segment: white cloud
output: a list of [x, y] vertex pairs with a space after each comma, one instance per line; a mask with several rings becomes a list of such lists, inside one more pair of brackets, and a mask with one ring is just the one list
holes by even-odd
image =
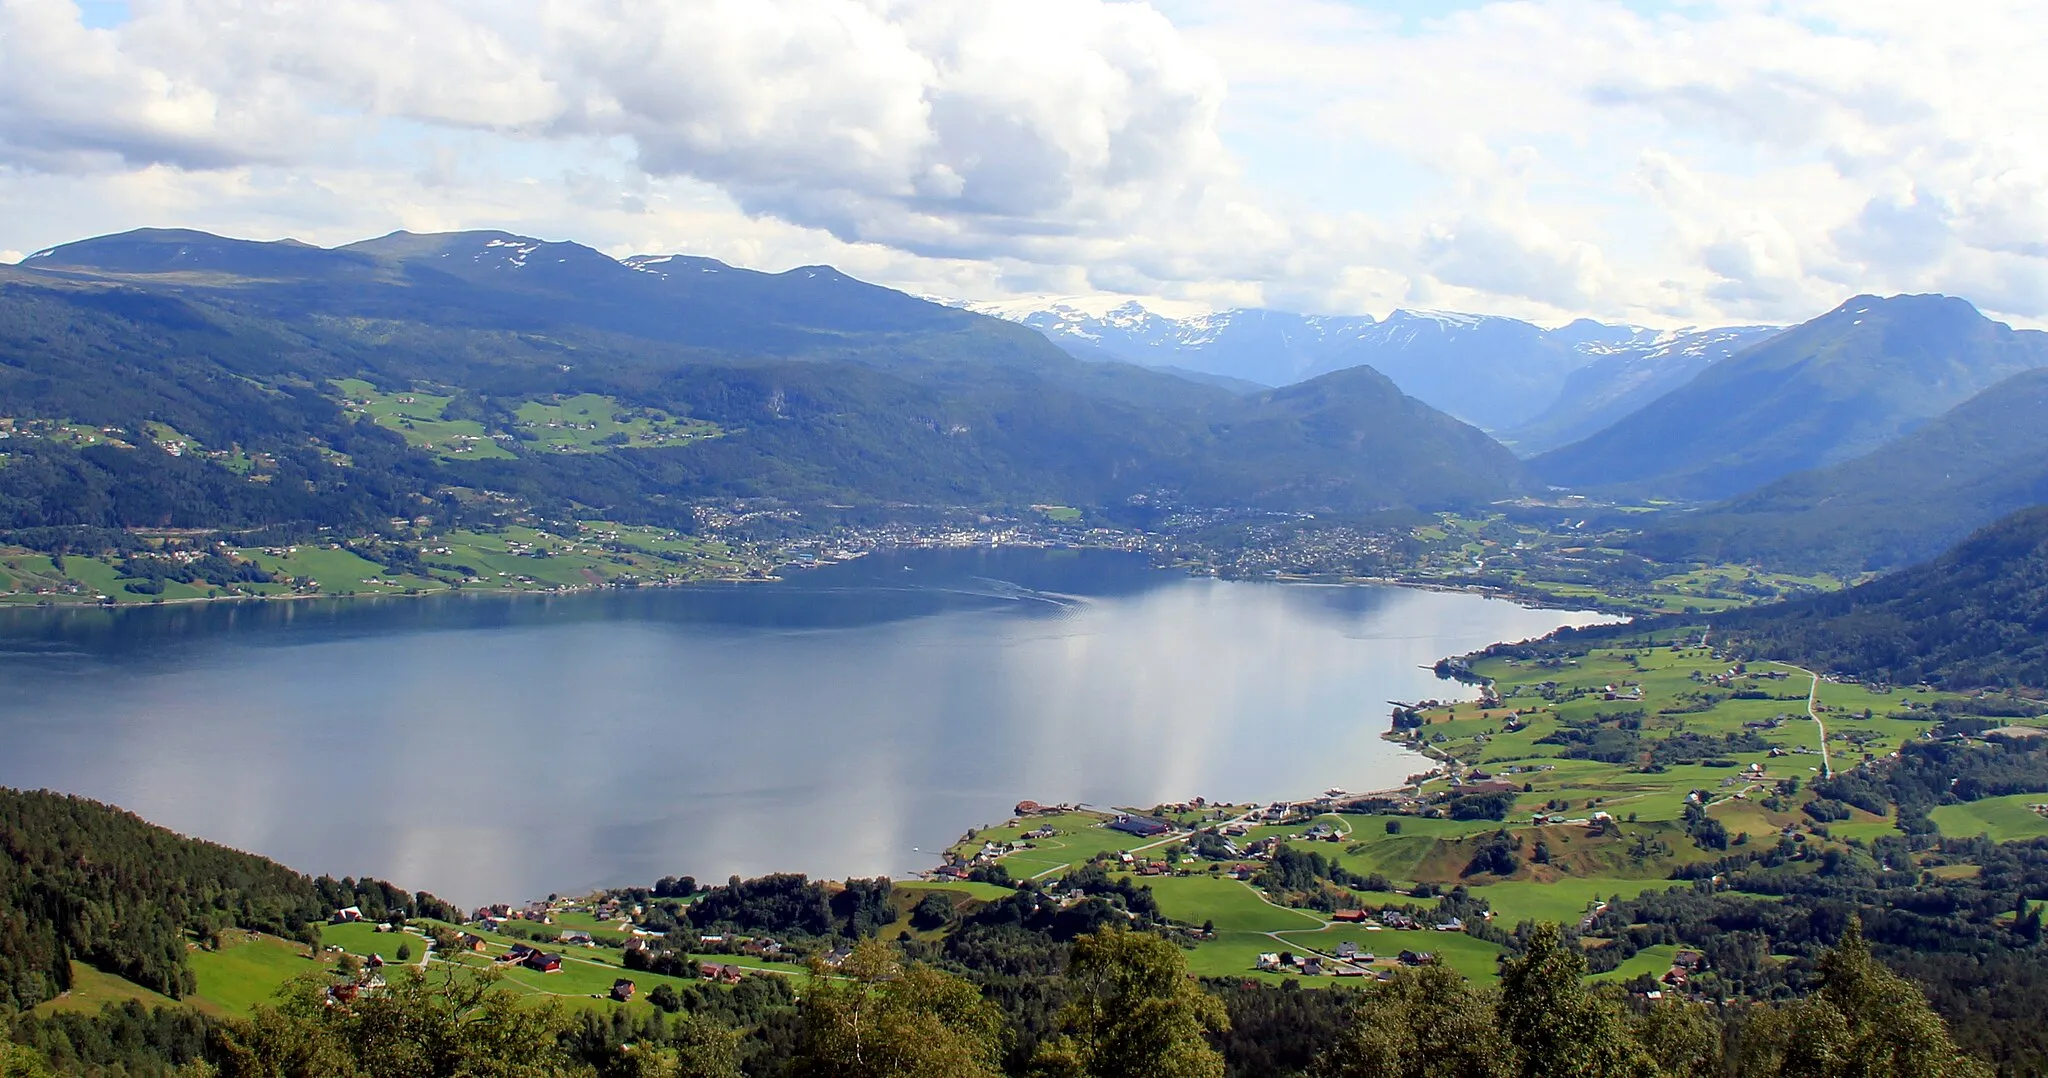
[[1854, 291], [1952, 290], [2021, 320], [2048, 319], [2048, 145], [2028, 135], [2048, 122], [2048, 87], [2034, 58], [2048, 42], [2048, 17], [2006, 0], [1952, 6], [1936, 19], [1913, 0], [1710, 0], [1659, 7], [1599, 0], [1490, 2], [1415, 21], [1336, 0], [1158, 0], [367, 0], [132, 0], [133, 19], [111, 29], [89, 29], [70, 0], [0, 0], [0, 241], [23, 250], [132, 224], [175, 224], [339, 242], [392, 228], [504, 227], [584, 240], [607, 250], [682, 249], [770, 267], [822, 261], [913, 290], [986, 296], [1114, 290], [1215, 302], [1361, 311], [1428, 303], [1558, 320], [1580, 314], [1668, 323], [1802, 318]]

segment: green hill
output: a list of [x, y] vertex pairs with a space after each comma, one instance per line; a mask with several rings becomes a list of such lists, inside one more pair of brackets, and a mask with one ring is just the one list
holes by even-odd
[[1710, 366], [1689, 383], [1584, 440], [1542, 455], [1531, 461], [1532, 471], [1547, 483], [1578, 489], [1623, 491], [1701, 500], [1726, 498], [1798, 471], [1826, 466], [1872, 451], [2005, 378], [2048, 364], [2048, 333], [2017, 331], [1984, 318], [1968, 302], [1943, 295], [1857, 297], [1819, 317]]
[[1728, 613], [1713, 620], [1724, 647], [1749, 655], [1797, 662], [1812, 669], [1856, 674], [1866, 679], [1908, 684], [1926, 681], [1949, 687], [2048, 686], [2048, 506], [2018, 512], [1982, 530], [1936, 560], [1836, 594]]
[[176, 230], [145, 230], [53, 248], [0, 276], [0, 526], [205, 527], [292, 523], [363, 529], [389, 517], [453, 516], [488, 491], [548, 510], [687, 524], [691, 502], [735, 498], [876, 505], [1120, 504], [1134, 496], [1306, 509], [1455, 505], [1501, 497], [1519, 487], [1521, 466], [1487, 437], [1402, 395], [1376, 374], [1347, 372], [1281, 393], [1247, 396], [1136, 366], [1076, 361], [1029, 328], [933, 304], [814, 266], [769, 275], [684, 256], [614, 260], [590, 248], [488, 232], [389, 236], [329, 251], [290, 241], [257, 243]]
[[1720, 505], [1676, 517], [1649, 530], [1637, 546], [1641, 553], [1661, 559], [1759, 563], [1788, 568], [1850, 572], [1890, 569], [1932, 558], [1975, 529], [2023, 507], [2048, 502], [2048, 370], [2035, 370], [2004, 380], [1927, 424], [1869, 454], [1825, 468], [1797, 473]]
[[310, 879], [270, 860], [171, 832], [109, 805], [45, 791], [0, 790], [0, 1010], [25, 1010], [71, 987], [73, 961], [166, 995], [182, 998], [196, 983], [187, 959], [187, 938], [208, 939], [231, 927], [306, 938], [337, 908], [356, 906], [374, 920], [393, 910], [411, 916], [446, 916], [456, 912], [426, 895], [410, 896], [378, 881]]

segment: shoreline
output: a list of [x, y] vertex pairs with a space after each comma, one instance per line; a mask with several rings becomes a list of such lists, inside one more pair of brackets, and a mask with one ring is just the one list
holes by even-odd
[[[727, 575], [665, 583], [599, 584], [543, 589], [475, 588], [451, 587], [411, 591], [334, 593], [238, 594], [115, 602], [92, 600], [17, 602], [0, 602], [0, 617], [16, 611], [126, 610], [180, 606], [244, 603], [418, 599], [461, 595], [511, 598], [571, 596], [610, 591], [667, 590], [712, 585], [785, 583], [796, 574], [811, 572], [890, 551], [1022, 547], [1029, 549], [1099, 550], [1138, 554], [1143, 552], [1112, 546], [983, 543], [970, 546], [922, 545], [879, 547], [830, 561], [781, 563], [763, 576]], [[1641, 616], [1639, 612], [1610, 609], [1598, 603], [1579, 603], [1483, 583], [1455, 584], [1439, 581], [1367, 576], [1330, 576], [1280, 573], [1252, 578], [1189, 571], [1190, 566], [1154, 563], [1155, 570], [1236, 582], [1333, 587], [1384, 586], [1451, 594], [1469, 594], [1506, 601], [1530, 610], [1560, 610], [1602, 614], [1625, 618]]]

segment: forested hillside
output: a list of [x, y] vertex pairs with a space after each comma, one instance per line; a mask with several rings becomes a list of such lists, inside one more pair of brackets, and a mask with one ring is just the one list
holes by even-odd
[[1832, 312], [1779, 334], [1708, 367], [1690, 382], [1584, 440], [1533, 459], [1532, 470], [1552, 485], [1703, 500], [1727, 498], [1794, 472], [1838, 463], [1870, 451], [2006, 378], [2048, 364], [2048, 333], [2015, 330], [1985, 318], [1966, 301], [1944, 296], [1853, 297]]
[[354, 904], [371, 917], [437, 915], [453, 911], [427, 895], [409, 895], [376, 881], [311, 879], [267, 859], [181, 836], [112, 807], [78, 797], [0, 788], [0, 959], [0, 1012], [31, 1007], [68, 988], [74, 960], [177, 999], [191, 990], [193, 980], [185, 959], [188, 943], [204, 943], [230, 927], [312, 940], [333, 910]]
[[1794, 661], [1813, 668], [1902, 684], [1926, 681], [1953, 687], [2048, 686], [2048, 506], [2018, 512], [1976, 533], [1937, 560], [1834, 594], [1733, 612], [1714, 618], [1715, 629], [1732, 648], [1749, 655]]
[[1075, 361], [1027, 328], [913, 299], [819, 267], [765, 275], [691, 257], [614, 260], [587, 248], [493, 233], [391, 236], [332, 251], [291, 243], [252, 243], [181, 231], [145, 230], [44, 251], [0, 276], [0, 528], [325, 526], [357, 530], [384, 518], [458, 518], [478, 497], [503, 495], [557, 516], [583, 511], [686, 528], [692, 503], [716, 499], [875, 505], [1119, 504], [1135, 495], [1296, 509], [1464, 505], [1517, 490], [1521, 466], [1487, 437], [1405, 396], [1369, 372], [1347, 372], [1289, 393], [1249, 397], [1136, 366]]
[[1647, 556], [1674, 561], [1752, 562], [1790, 568], [1854, 573], [1895, 568], [1934, 557], [1974, 530], [2026, 506], [2048, 503], [2048, 370], [2036, 370], [2004, 380], [1920, 428], [1864, 456], [1826, 468], [1794, 474], [1733, 500], [1654, 524], [1633, 548]]

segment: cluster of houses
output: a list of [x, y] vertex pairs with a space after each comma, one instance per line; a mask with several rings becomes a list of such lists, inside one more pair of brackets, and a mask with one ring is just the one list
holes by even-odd
[[1433, 925], [1427, 925], [1408, 914], [1398, 910], [1371, 911], [1362, 909], [1344, 909], [1335, 911], [1331, 916], [1333, 922], [1344, 924], [1358, 924], [1366, 931], [1394, 930], [1413, 931], [1431, 927], [1434, 931], [1452, 932], [1464, 932], [1467, 926], [1460, 918], [1452, 917]]
[[[1384, 964], [1374, 953], [1362, 950], [1354, 941], [1343, 941], [1329, 954], [1315, 953], [1295, 954], [1290, 952], [1262, 953], [1257, 958], [1254, 968], [1262, 972], [1294, 972], [1306, 977], [1333, 976], [1343, 978], [1372, 977], [1383, 980], [1392, 977], [1392, 966]], [[1392, 961], [1401, 966], [1413, 967], [1434, 964], [1438, 959], [1434, 953], [1403, 949]]]

